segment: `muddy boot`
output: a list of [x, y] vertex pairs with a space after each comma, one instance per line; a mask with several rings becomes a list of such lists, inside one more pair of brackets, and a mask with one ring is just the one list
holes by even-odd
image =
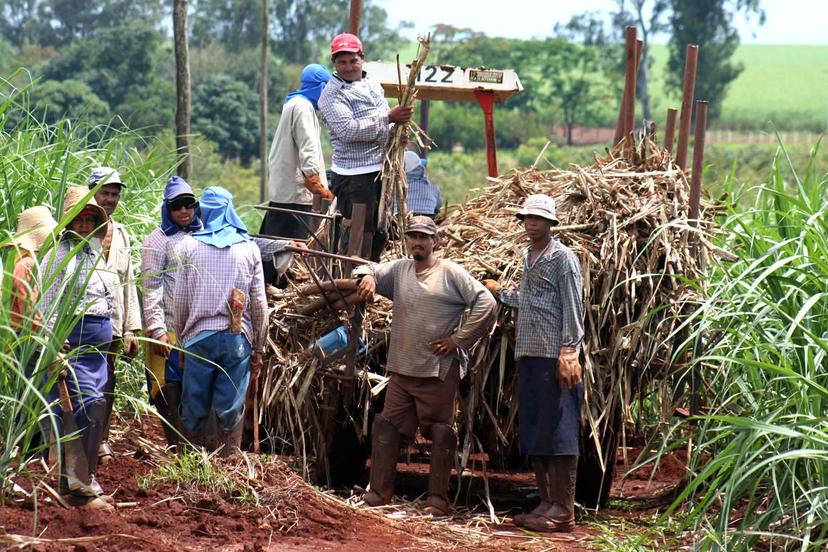
[[106, 411], [106, 404], [103, 399], [84, 406], [84, 413], [78, 426], [83, 425], [80, 436], [83, 449], [87, 460], [90, 477], [90, 485], [72, 485], [64, 482], [63, 477], [61, 483], [61, 491], [68, 491], [64, 498], [70, 505], [104, 511], [114, 511], [114, 499], [104, 494], [103, 490], [95, 478], [95, 473], [98, 463], [98, 451], [103, 435]]
[[104, 395], [105, 407], [104, 422], [101, 435], [101, 441], [98, 451], [98, 463], [103, 465], [112, 460], [113, 455], [113, 451], [109, 441], [110, 423], [113, 412], [116, 380], [114, 370], [108, 372], [107, 379], [104, 388]]
[[180, 415], [181, 382], [171, 381], [161, 387], [156, 398], [156, 408], [159, 413], [164, 419], [162, 423], [165, 436], [168, 446], [177, 447], [180, 441], [180, 436], [183, 432]]
[[539, 516], [544, 516], [552, 504], [547, 469], [547, 464], [544, 457], [538, 456], [530, 456], [534, 470], [540, 498], [540, 502], [538, 506], [528, 513], [524, 513], [516, 514], [513, 518], [513, 523], [519, 527], [523, 527], [528, 517]]
[[569, 532], [575, 527], [575, 514], [574, 509], [578, 456], [573, 455], [550, 456], [550, 467], [549, 472], [552, 483], [551, 488], [553, 506], [546, 515], [553, 522], [556, 531]]
[[452, 468], [455, 463], [455, 457], [457, 442], [457, 438], [452, 426], [445, 424], [434, 424], [431, 429], [432, 445], [429, 478], [428, 495], [424, 509], [425, 513], [437, 516], [444, 516], [450, 513], [450, 503], [448, 499], [448, 491]]
[[380, 506], [388, 503], [393, 496], [396, 473], [396, 465], [399, 454], [401, 437], [397, 429], [393, 425], [380, 415], [376, 415], [374, 421], [372, 429], [372, 440], [370, 488], [363, 498], [364, 502], [370, 506]]
[[243, 416], [232, 429], [225, 429], [217, 426], [217, 442], [215, 448], [219, 450], [219, 457], [226, 458], [230, 456], [234, 453], [240, 450], [243, 425]]

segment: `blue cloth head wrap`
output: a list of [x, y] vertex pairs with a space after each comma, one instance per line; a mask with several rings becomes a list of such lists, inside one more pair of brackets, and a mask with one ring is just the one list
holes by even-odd
[[294, 97], [299, 96], [304, 97], [310, 101], [315, 109], [318, 109], [318, 101], [325, 86], [332, 76], [329, 71], [319, 64], [310, 64], [303, 69], [301, 76], [301, 87], [297, 90], [291, 93], [286, 96], [286, 102]]
[[[169, 201], [183, 195], [191, 195], [195, 200], [195, 196], [189, 184], [182, 178], [178, 176], [173, 176], [168, 182], [165, 188], [161, 208], [161, 228], [164, 234], [168, 236], [174, 235], [181, 229], [172, 219], [168, 206]], [[194, 217], [187, 229], [188, 232], [193, 232], [202, 228], [202, 223], [199, 214], [198, 206], [196, 206]]]
[[213, 186], [205, 189], [200, 201], [201, 215], [204, 227], [200, 230], [193, 232], [191, 236], [202, 242], [220, 248], [228, 247], [236, 243], [252, 240], [243, 221], [239, 218], [233, 207], [231, 194], [224, 188], [217, 186]]

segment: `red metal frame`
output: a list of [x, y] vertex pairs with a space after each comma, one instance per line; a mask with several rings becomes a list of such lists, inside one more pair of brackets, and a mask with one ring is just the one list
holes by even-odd
[[498, 172], [496, 153], [496, 142], [493, 115], [495, 95], [493, 91], [479, 90], [475, 90], [474, 94], [484, 114], [486, 143], [488, 170], [488, 175], [492, 177], [498, 177]]

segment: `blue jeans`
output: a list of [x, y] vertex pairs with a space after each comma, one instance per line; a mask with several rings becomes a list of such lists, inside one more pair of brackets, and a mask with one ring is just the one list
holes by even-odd
[[181, 417], [183, 426], [189, 431], [195, 433], [201, 429], [214, 408], [220, 428], [231, 430], [241, 419], [244, 408], [244, 402], [250, 379], [251, 346], [242, 333], [235, 334], [225, 330], [211, 335], [185, 348], [186, 357], [182, 380]]

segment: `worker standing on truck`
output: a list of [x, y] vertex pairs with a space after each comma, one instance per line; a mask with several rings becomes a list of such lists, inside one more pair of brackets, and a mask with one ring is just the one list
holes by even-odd
[[518, 367], [518, 425], [521, 451], [530, 456], [536, 476], [541, 502], [533, 511], [513, 517], [515, 524], [536, 531], [571, 531], [575, 526], [574, 505], [581, 418], [584, 396], [579, 351], [583, 334], [583, 300], [582, 279], [578, 259], [570, 249], [552, 237], [549, 229], [558, 223], [554, 199], [542, 194], [528, 196], [518, 217], [522, 220], [530, 243], [527, 249], [519, 291], [503, 289], [495, 280], [485, 280], [484, 285], [504, 304], [518, 310], [515, 332], [515, 356]]
[[375, 416], [372, 428], [372, 444], [370, 489], [363, 499], [371, 506], [386, 504], [393, 496], [397, 461], [402, 441], [413, 442], [418, 426], [424, 436], [432, 440], [432, 446], [426, 511], [435, 515], [445, 515], [449, 512], [448, 489], [451, 469], [454, 464], [457, 438], [454, 428], [455, 404], [459, 382], [465, 373], [468, 350], [491, 328], [496, 303], [487, 290], [459, 265], [435, 256], [434, 250], [438, 243], [437, 228], [433, 219], [423, 216], [416, 216], [411, 219], [405, 234], [406, 244], [413, 257], [360, 267], [353, 272], [360, 277], [358, 292], [363, 300], [370, 300], [378, 293], [393, 300], [393, 320], [386, 368], [390, 376], [383, 412]]
[[[287, 95], [273, 140], [268, 160], [269, 168], [269, 206], [307, 212], [311, 211], [314, 193], [326, 200], [333, 200], [333, 195], [328, 188], [320, 134], [320, 125], [316, 112], [320, 95], [331, 76], [327, 69], [318, 64], [310, 64], [303, 69], [301, 76], [301, 88]], [[263, 220], [260, 232], [266, 235], [294, 238], [305, 240], [309, 237], [307, 227], [293, 214], [272, 211], [268, 211]], [[271, 258], [264, 265], [265, 283], [275, 284], [278, 277]], [[304, 217], [308, 227], [313, 224]]]
[[381, 193], [380, 174], [389, 141], [391, 125], [406, 123], [411, 119], [413, 108], [398, 105], [390, 110], [380, 83], [363, 71], [364, 53], [361, 41], [355, 35], [344, 33], [335, 37], [331, 44], [331, 54], [335, 72], [323, 91], [319, 101], [319, 107], [322, 118], [329, 131], [333, 151], [331, 189], [336, 197], [339, 210], [345, 218], [340, 251], [346, 251], [349, 238], [348, 224], [351, 218], [353, 204], [360, 203], [366, 205], [366, 220], [364, 230], [373, 234], [371, 260], [378, 261], [388, 239], [387, 234], [378, 227], [378, 207]]

